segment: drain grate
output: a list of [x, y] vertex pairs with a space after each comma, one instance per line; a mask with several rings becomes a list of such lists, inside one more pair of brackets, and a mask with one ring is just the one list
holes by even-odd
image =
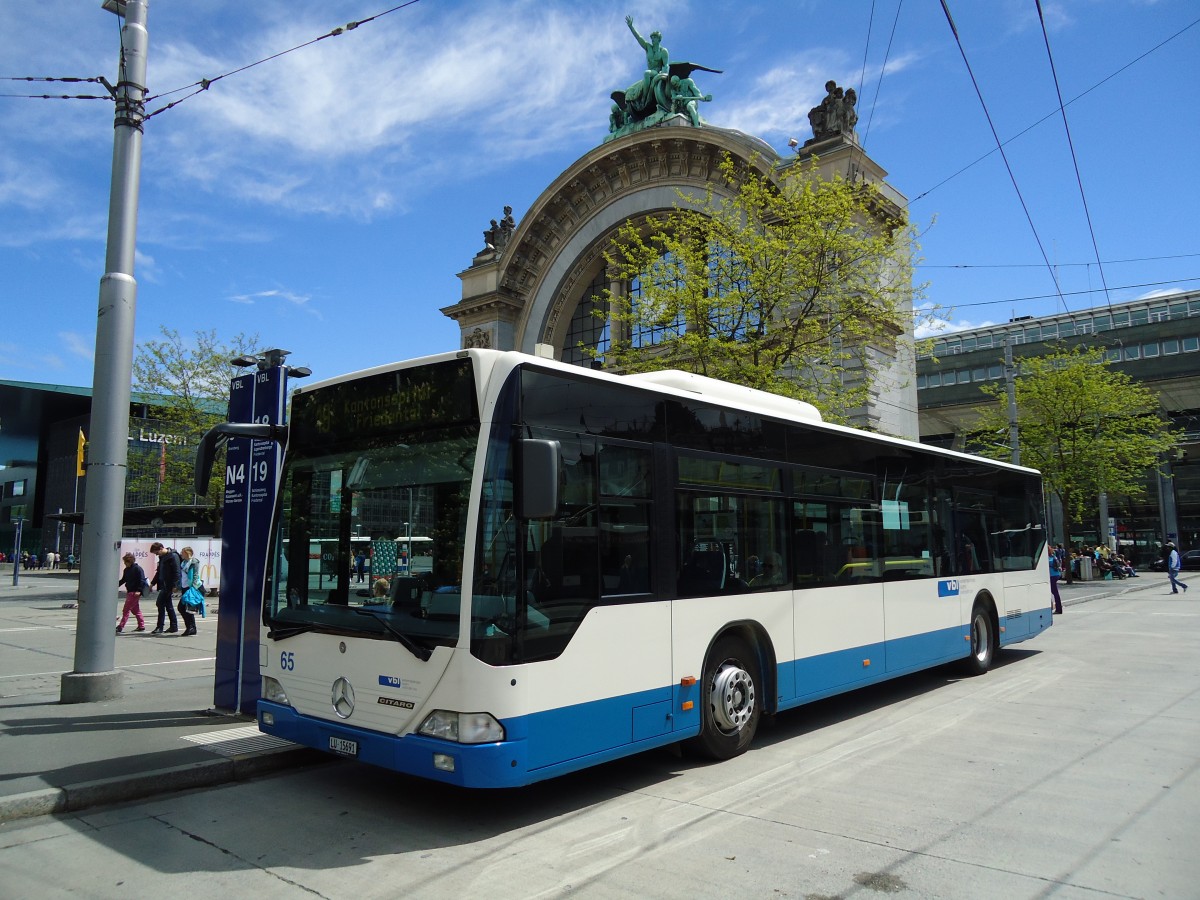
[[184, 736], [183, 740], [200, 745], [210, 752], [227, 757], [234, 757], [264, 753], [295, 746], [290, 742], [277, 737], [261, 733], [255, 724], [201, 734]]

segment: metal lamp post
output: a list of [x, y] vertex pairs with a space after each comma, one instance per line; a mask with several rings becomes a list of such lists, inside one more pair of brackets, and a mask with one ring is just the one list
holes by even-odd
[[74, 668], [61, 676], [60, 701], [64, 703], [93, 702], [119, 698], [123, 693], [123, 674], [114, 668], [115, 638], [112, 626], [115, 599], [113, 586], [121, 540], [128, 455], [128, 430], [136, 298], [134, 267], [148, 40], [146, 0], [109, 1], [104, 7], [124, 16], [115, 104], [114, 138], [105, 273], [100, 282], [90, 435], [92, 447], [87, 462], [88, 480], [83, 529], [83, 557], [87, 565], [81, 570]]

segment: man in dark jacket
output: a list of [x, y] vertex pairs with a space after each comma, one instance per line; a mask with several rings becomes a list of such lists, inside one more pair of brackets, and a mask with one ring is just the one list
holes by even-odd
[[177, 633], [179, 629], [173, 602], [173, 593], [180, 587], [181, 565], [179, 555], [172, 549], [165, 548], [161, 542], [153, 542], [149, 550], [158, 557], [157, 571], [151, 582], [159, 591], [156, 603], [158, 611], [156, 628], [150, 633], [156, 635], [164, 633], [164, 617], [169, 615], [170, 627], [166, 633]]

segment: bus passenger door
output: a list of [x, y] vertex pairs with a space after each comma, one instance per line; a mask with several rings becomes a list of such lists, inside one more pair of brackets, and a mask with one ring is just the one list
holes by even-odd
[[884, 579], [888, 645], [887, 668], [889, 672], [909, 671], [964, 655], [958, 593], [947, 535], [951, 505], [948, 493], [937, 489], [928, 492], [928, 483], [911, 480], [897, 491], [895, 502], [884, 501], [883, 536], [888, 555], [888, 572]]
[[795, 555], [794, 590], [795, 695], [799, 700], [814, 699], [882, 674], [884, 667], [884, 627], [883, 590], [878, 552], [878, 526], [871, 514], [870, 485], [858, 479], [828, 479], [840, 495], [859, 494], [859, 498], [794, 500], [792, 504], [793, 544]]

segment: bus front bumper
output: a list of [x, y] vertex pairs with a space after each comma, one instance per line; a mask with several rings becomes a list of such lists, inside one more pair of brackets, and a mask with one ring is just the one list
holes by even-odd
[[398, 736], [354, 727], [346, 723], [332, 722], [302, 715], [291, 707], [260, 699], [258, 706], [258, 727], [263, 732], [294, 743], [395, 771], [470, 788], [514, 787], [531, 783], [526, 763], [525, 742], [520, 740], [485, 744], [461, 744], [414, 734]]

